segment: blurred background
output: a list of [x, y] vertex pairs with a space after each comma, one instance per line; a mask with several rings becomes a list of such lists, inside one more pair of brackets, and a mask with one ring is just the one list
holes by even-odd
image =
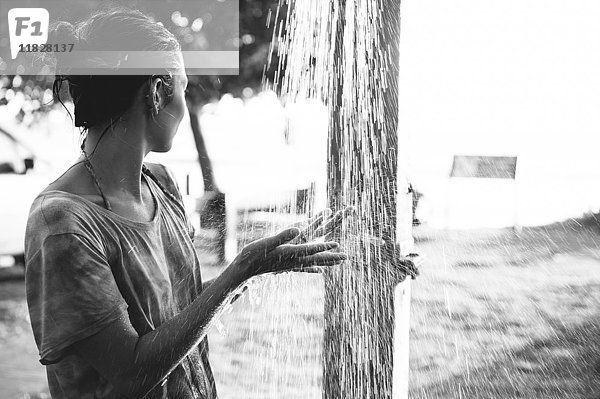
[[[405, 137], [409, 180], [413, 188], [415, 248], [426, 258], [419, 280], [414, 283], [411, 324], [409, 396], [413, 398], [598, 398], [600, 394], [600, 295], [600, 261], [598, 212], [600, 208], [600, 162], [597, 152], [600, 127], [600, 3], [590, 0], [452, 1], [423, 0], [402, 2], [399, 133]], [[185, 195], [188, 212], [198, 230], [197, 244], [206, 279], [218, 274], [226, 262], [243, 244], [277, 228], [298, 221], [325, 205], [328, 112], [320, 100], [308, 99], [286, 104], [271, 84], [277, 60], [269, 58], [273, 29], [278, 28], [277, 1], [239, 0], [239, 31], [233, 32], [230, 45], [240, 51], [240, 76], [190, 76], [189, 109], [170, 153], [150, 156], [173, 169]], [[0, 76], [0, 388], [0, 398], [48, 397], [43, 366], [38, 363], [24, 299], [22, 255], [24, 228], [31, 200], [79, 156], [79, 135], [63, 107], [51, 102], [52, 76], [4, 75]], [[210, 332], [213, 367], [222, 398], [320, 398], [320, 342], [322, 331], [322, 286], [318, 276], [293, 277], [315, 283], [313, 291], [285, 276], [261, 283], [224, 314]], [[173, 9], [155, 17], [180, 38], [184, 48], [211, 49], [212, 14], [192, 15]], [[293, 292], [299, 285], [306, 290], [284, 305], [274, 290]], [[281, 345], [292, 330], [296, 339]], [[81, 15], [94, 4], [82, 2]], [[0, 58], [0, 74], [7, 64]], [[285, 19], [285, 5], [278, 18]], [[0, 46], [9, 46], [3, 37]]]

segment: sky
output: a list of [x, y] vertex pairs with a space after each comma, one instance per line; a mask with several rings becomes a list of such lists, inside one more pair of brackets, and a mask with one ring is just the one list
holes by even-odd
[[[399, 133], [404, 139], [409, 177], [416, 189], [424, 193], [419, 217], [437, 227], [489, 227], [515, 224], [532, 225], [549, 223], [600, 209], [600, 159], [598, 155], [600, 124], [600, 1], [584, 0], [507, 0], [503, 1], [477, 0], [402, 0], [401, 9], [400, 75], [399, 96], [400, 112]], [[217, 169], [224, 186], [238, 187], [238, 170], [245, 170], [249, 176], [262, 176], [261, 185], [245, 178], [255, 187], [279, 184], [305, 184], [305, 164], [322, 165], [321, 160], [309, 159], [313, 141], [295, 144], [303, 149], [295, 159], [279, 148], [281, 141], [273, 141], [276, 151], [264, 142], [259, 147], [280, 158], [244, 157], [249, 144], [261, 135], [271, 137], [281, 131], [284, 110], [271, 94], [256, 98], [244, 106], [227, 96], [214, 111], [204, 113], [202, 120], [208, 146], [217, 164], [227, 165]], [[448, 178], [453, 155], [501, 155], [518, 156], [517, 181], [489, 181]], [[326, 117], [307, 104], [287, 109], [293, 141], [300, 137], [295, 131], [326, 133]], [[175, 147], [185, 151], [173, 151], [172, 157], [183, 157], [193, 164], [195, 156], [189, 125], [185, 121], [186, 132], [179, 133]], [[276, 170], [301, 179], [300, 183], [273, 176], [264, 170]], [[77, 150], [77, 140], [70, 146]], [[284, 164], [286, 168], [272, 168]], [[229, 159], [221, 162], [222, 155]]]
[[404, 0], [402, 4], [400, 80], [400, 133], [408, 138], [410, 169], [413, 181], [422, 185], [441, 201], [440, 181], [446, 182], [453, 155], [518, 155], [518, 176], [525, 214], [531, 215], [542, 200], [562, 190], [582, 192], [584, 199], [578, 204], [564, 204], [572, 200], [557, 197], [556, 202], [564, 210], [556, 213], [550, 204], [542, 208], [549, 215], [527, 218], [528, 225], [577, 214], [600, 206], [600, 194], [589, 186], [600, 183], [600, 159], [597, 155], [600, 128], [600, 2], [579, 0], [562, 1], [550, 0], [493, 1], [485, 0]]

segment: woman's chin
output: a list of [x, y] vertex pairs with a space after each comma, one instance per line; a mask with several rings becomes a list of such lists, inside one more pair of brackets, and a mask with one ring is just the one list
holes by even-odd
[[165, 153], [171, 150], [172, 146], [172, 142], [168, 142], [170, 143], [167, 143], [159, 145], [152, 149], [152, 152], [161, 153]]

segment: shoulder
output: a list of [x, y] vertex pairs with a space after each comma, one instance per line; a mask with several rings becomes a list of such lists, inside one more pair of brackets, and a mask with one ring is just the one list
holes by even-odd
[[182, 198], [180, 191], [177, 181], [173, 172], [163, 164], [155, 163], [147, 163], [147, 162], [143, 164], [148, 170], [158, 181], [165, 188], [171, 193], [176, 196], [180, 202]]
[[87, 237], [96, 241], [94, 232], [95, 218], [90, 209], [76, 195], [58, 191], [44, 191], [33, 201], [30, 211], [26, 227], [25, 241], [26, 253], [28, 248], [37, 248], [46, 237], [68, 233], [72, 233]]
[[166, 178], [173, 178], [174, 176], [173, 172], [166, 166], [160, 163], [144, 162], [144, 166], [149, 169], [152, 173], [156, 175], [160, 175]]
[[44, 191], [39, 194], [33, 202], [30, 210], [29, 221], [39, 221], [45, 223], [48, 227], [53, 226], [62, 221], [70, 221], [78, 218], [81, 214], [85, 212], [85, 208], [76, 195], [71, 193], [51, 190]]
[[190, 236], [193, 240], [194, 233], [194, 229], [188, 221], [184, 201], [175, 177], [171, 170], [162, 164], [150, 163], [144, 163], [145, 166], [149, 173], [152, 180], [156, 180], [162, 187], [162, 191], [167, 191], [166, 196], [169, 200], [168, 202], [173, 206], [177, 213], [188, 226], [190, 232]]
[[46, 187], [41, 193], [57, 191], [74, 194], [87, 199], [97, 196], [98, 191], [93, 181], [90, 177], [89, 173], [82, 162], [76, 162], [60, 176]]
[[162, 180], [171, 180], [176, 185], [176, 181], [174, 173], [170, 169], [164, 165], [159, 163], [155, 163], [145, 162], [144, 165], [148, 170], [158, 178]]

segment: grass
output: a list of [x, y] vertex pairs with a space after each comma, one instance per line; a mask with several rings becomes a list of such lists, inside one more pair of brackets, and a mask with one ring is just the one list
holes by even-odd
[[[600, 268], [599, 224], [593, 218], [525, 229], [517, 235], [512, 229], [442, 232], [416, 228], [416, 249], [427, 257], [421, 276], [413, 285], [411, 324], [409, 389], [411, 398], [600, 398]], [[297, 276], [292, 280], [287, 277], [275, 277], [256, 291], [263, 293], [262, 301], [256, 304], [249, 296], [242, 299], [221, 319], [228, 331], [222, 334], [212, 329], [212, 359], [223, 398], [319, 398], [321, 377], [320, 357], [322, 334], [322, 282], [316, 276]]]
[[31, 330], [25, 298], [24, 285], [22, 281], [12, 281], [0, 282], [0, 398], [13, 399], [13, 398], [42, 399], [49, 398], [44, 367], [38, 361], [37, 351]]
[[570, 221], [549, 226], [525, 229], [518, 235], [509, 229], [505, 230], [448, 233], [443, 235], [426, 234], [417, 236], [421, 250], [431, 255], [419, 284], [415, 284], [411, 325], [411, 398], [600, 398], [600, 321], [598, 317], [600, 310], [600, 271], [598, 238], [598, 226], [593, 219], [580, 221]]
[[[427, 256], [421, 275], [414, 283], [411, 314], [410, 371], [410, 395], [411, 399], [432, 398], [600, 398], [600, 227], [593, 217], [534, 228], [524, 228], [518, 235], [510, 229], [471, 231], [431, 231], [419, 226], [415, 232], [417, 251]], [[210, 332], [211, 358], [221, 398], [320, 398], [323, 286], [318, 275], [282, 275], [253, 282], [249, 291], [223, 313]], [[8, 282], [0, 287], [0, 398], [23, 397], [22, 392], [43, 392], [43, 369], [36, 364], [35, 349], [29, 330], [21, 282]], [[220, 267], [207, 267], [204, 274], [207, 278], [220, 272]], [[263, 225], [246, 236], [252, 239], [270, 226]]]

